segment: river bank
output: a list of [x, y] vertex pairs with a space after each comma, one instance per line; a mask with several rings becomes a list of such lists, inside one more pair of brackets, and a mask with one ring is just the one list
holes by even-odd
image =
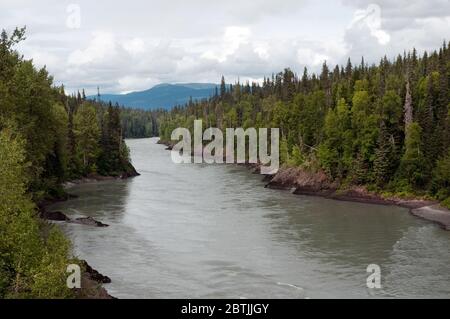
[[[136, 179], [75, 185], [67, 190], [79, 198], [53, 205], [50, 209], [65, 212], [71, 217], [88, 216], [110, 225], [107, 229], [63, 223], [59, 225], [65, 235], [73, 241], [73, 254], [87, 260], [91, 265], [111, 278], [112, 282], [104, 286], [112, 296], [120, 298], [220, 298], [384, 298], [449, 297], [447, 268], [450, 261], [448, 234], [432, 224], [410, 215], [406, 209], [395, 206], [381, 206], [330, 200], [315, 196], [294, 196], [288, 191], [264, 189], [263, 175], [242, 165], [177, 165], [171, 159], [171, 154], [153, 139], [127, 141], [133, 163], [142, 176]], [[373, 263], [380, 265], [385, 275], [383, 290], [369, 294], [366, 287], [366, 267]]]
[[318, 196], [334, 200], [356, 202], [380, 205], [393, 205], [409, 209], [410, 213], [415, 216], [436, 223], [446, 230], [450, 230], [450, 211], [444, 207], [440, 206], [438, 201], [431, 200], [420, 198], [404, 198], [393, 196], [384, 196], [380, 194], [368, 191], [364, 186], [350, 186], [346, 188], [341, 188], [336, 182], [330, 181], [326, 174], [322, 173], [312, 173], [296, 168], [281, 168], [278, 173], [272, 176], [266, 176], [265, 179], [267, 181], [266, 188], [288, 190], [297, 195]]
[[[111, 279], [90, 266], [86, 260], [76, 260], [82, 270], [81, 279], [81, 289], [74, 289], [76, 299], [117, 299], [111, 296], [103, 286], [103, 284], [111, 283]], [[65, 191], [62, 195], [56, 198], [50, 198], [43, 200], [37, 205], [39, 216], [42, 220], [56, 222], [64, 222], [78, 224], [93, 227], [108, 227], [109, 225], [105, 224], [90, 217], [85, 217], [72, 219], [62, 212], [58, 211], [52, 211], [47, 208], [54, 204], [76, 198], [78, 197]], [[94, 174], [75, 180], [68, 181], [62, 185], [65, 190], [69, 189], [75, 185], [95, 183], [105, 181], [121, 180], [135, 177], [140, 175], [133, 166], [130, 164], [127, 170], [115, 176], [105, 176]]]
[[[369, 191], [364, 186], [354, 185], [344, 188], [334, 181], [331, 181], [324, 172], [312, 173], [298, 168], [284, 167], [279, 170], [275, 175], [264, 175], [264, 181], [268, 183], [264, 187], [271, 189], [276, 189], [287, 190], [296, 195], [315, 196], [341, 201], [357, 202], [380, 205], [392, 205], [407, 208], [411, 214], [417, 217], [436, 223], [445, 230], [450, 230], [450, 211], [444, 207], [440, 206], [438, 201], [419, 198], [404, 198], [393, 196], [384, 196], [380, 194]], [[239, 164], [246, 166], [254, 173], [260, 174], [260, 165], [256, 164]], [[165, 145], [168, 150], [172, 150], [174, 143], [170, 142], [158, 141], [158, 144]]]

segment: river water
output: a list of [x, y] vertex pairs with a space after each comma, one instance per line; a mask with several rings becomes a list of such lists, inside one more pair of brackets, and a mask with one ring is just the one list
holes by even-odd
[[[52, 210], [62, 210], [72, 217], [91, 216], [111, 226], [105, 229], [73, 224], [59, 224], [73, 241], [75, 254], [112, 279], [112, 283], [105, 286], [109, 293], [119, 298], [361, 298], [425, 297], [429, 298], [450, 297], [450, 234], [431, 223], [413, 217], [404, 208], [335, 201], [321, 198], [293, 195], [286, 191], [265, 189], [261, 175], [252, 174], [244, 167], [229, 165], [174, 164], [164, 146], [156, 144], [156, 139], [127, 140], [130, 149], [133, 163], [142, 176], [133, 179], [78, 185], [68, 190], [80, 198], [53, 205]], [[367, 266], [375, 263], [381, 267], [381, 289], [367, 289]]]

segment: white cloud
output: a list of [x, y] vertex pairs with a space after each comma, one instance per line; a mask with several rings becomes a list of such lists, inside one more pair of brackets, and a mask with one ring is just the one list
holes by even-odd
[[267, 42], [263, 42], [261, 43], [255, 43], [254, 46], [254, 50], [257, 55], [263, 60], [267, 60], [270, 58], [269, 49], [269, 45]]
[[348, 52], [354, 61], [364, 55], [367, 61], [376, 62], [386, 54], [389, 59], [414, 47], [420, 51], [438, 49], [443, 40], [448, 40], [450, 25], [450, 0], [413, 1], [401, 0], [396, 1], [378, 0], [343, 0], [343, 3], [356, 9], [352, 22], [346, 31], [344, 38]]
[[148, 88], [157, 84], [159, 83], [155, 79], [135, 76], [124, 76], [126, 77], [119, 78], [118, 81], [119, 89], [120, 93], [124, 94], [129, 92], [134, 91], [138, 88], [141, 89]]
[[145, 44], [143, 40], [139, 38], [134, 38], [130, 40], [125, 42], [124, 47], [125, 50], [132, 55], [137, 55], [145, 52]]
[[370, 30], [370, 34], [377, 39], [379, 44], [386, 45], [390, 40], [390, 36], [387, 32], [382, 29], [381, 24], [381, 10], [379, 5], [373, 4], [369, 4], [367, 8], [362, 10], [355, 10], [354, 17], [351, 23], [350, 28], [366, 26]]
[[319, 65], [323, 64], [324, 61], [329, 60], [329, 56], [319, 53], [315, 52], [312, 50], [308, 48], [301, 48], [297, 50], [297, 54], [298, 58], [300, 64], [309, 65], [311, 65], [315, 67]]
[[450, 12], [449, 0], [432, 0], [428, 1], [410, 0], [329, 0], [325, 2], [308, 0], [254, 0], [250, 1], [232, 0], [226, 1], [192, 0], [151, 1], [137, 0], [121, 1], [101, 0], [95, 1], [77, 0], [81, 10], [80, 29], [67, 28], [67, 6], [70, 2], [54, 0], [2, 0], [0, 4], [0, 19], [4, 27], [9, 29], [26, 24], [28, 28], [28, 39], [20, 48], [27, 58], [33, 58], [38, 65], [46, 65], [55, 78], [56, 83], [64, 83], [69, 91], [84, 88], [92, 94], [99, 85], [103, 92], [117, 93], [145, 89], [160, 82], [218, 82], [223, 74], [229, 81], [252, 79], [257, 80], [288, 67], [300, 73], [305, 65], [312, 71], [319, 71], [325, 59], [330, 66], [337, 63], [344, 64], [348, 55], [358, 62], [363, 54], [368, 62], [376, 62], [385, 54], [390, 57], [414, 47], [420, 50], [437, 48], [448, 35], [450, 27]]
[[209, 50], [203, 53], [201, 57], [208, 59], [213, 59], [219, 62], [225, 62], [227, 59], [227, 57], [235, 53], [241, 45], [248, 43], [251, 35], [251, 31], [248, 27], [230, 26], [225, 28], [225, 31], [222, 42], [217, 49]]
[[86, 49], [82, 50], [77, 50], [72, 53], [68, 58], [68, 64], [78, 66], [101, 61], [105, 59], [108, 55], [111, 56], [115, 54], [116, 47], [115, 38], [113, 34], [106, 32], [94, 32], [92, 40]]

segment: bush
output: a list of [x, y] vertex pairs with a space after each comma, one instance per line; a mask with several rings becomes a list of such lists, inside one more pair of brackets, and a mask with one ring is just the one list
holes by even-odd
[[450, 149], [448, 154], [439, 160], [433, 174], [432, 188], [432, 192], [436, 195], [439, 200], [444, 200], [450, 197]]
[[66, 276], [66, 268], [69, 263], [69, 243], [57, 228], [41, 221], [36, 216], [36, 207], [26, 193], [27, 185], [24, 143], [19, 137], [15, 137], [5, 128], [0, 133], [0, 166], [4, 170], [0, 176], [0, 193], [2, 197], [0, 205], [0, 298], [64, 298], [72, 296], [72, 292], [67, 288], [65, 280]]
[[448, 209], [450, 209], [450, 197], [449, 197], [440, 204]]

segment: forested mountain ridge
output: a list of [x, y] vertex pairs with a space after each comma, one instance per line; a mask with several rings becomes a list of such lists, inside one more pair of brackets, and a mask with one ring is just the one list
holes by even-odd
[[281, 132], [280, 152], [281, 160], [285, 167], [298, 167], [305, 171], [325, 173], [330, 179], [341, 185], [363, 185], [373, 191], [405, 196], [434, 196], [450, 207], [450, 97], [450, 50], [445, 42], [439, 50], [419, 56], [416, 50], [400, 55], [393, 61], [383, 57], [378, 65], [369, 65], [363, 60], [355, 66], [349, 59], [345, 66], [337, 66], [331, 70], [325, 62], [321, 74], [309, 74], [307, 68], [300, 77], [289, 69], [265, 79], [262, 85], [255, 83], [237, 84], [228, 88], [223, 78], [220, 93], [208, 100], [188, 103], [184, 106], [175, 108], [161, 119], [160, 134], [163, 141], [170, 141], [171, 131], [178, 127], [193, 128], [194, 119], [203, 119], [205, 127], [235, 127], [279, 127]]
[[[128, 93], [129, 94], [101, 94], [100, 99], [105, 102], [117, 103], [126, 107], [137, 108], [148, 110], [165, 109], [169, 109], [176, 105], [184, 104], [190, 100], [199, 100], [213, 96], [217, 86], [216, 84], [204, 83], [169, 84], [164, 83], [155, 86], [148, 90]], [[97, 98], [95, 96], [88, 97], [91, 99]]]
[[10, 35], [3, 31], [0, 38], [0, 238], [0, 298], [53, 298], [74, 297], [73, 292], [67, 288], [66, 281], [67, 276], [66, 269], [69, 264], [74, 263], [70, 259], [70, 244], [58, 229], [39, 219], [37, 205], [44, 200], [59, 198], [65, 195], [61, 185], [65, 181], [93, 175], [123, 176], [134, 175], [135, 171], [130, 162], [126, 145], [123, 141], [119, 107], [87, 100], [83, 94], [67, 96], [64, 91], [64, 87], [53, 87], [52, 78], [45, 69], [36, 69], [31, 61], [26, 60], [14, 49], [15, 45], [25, 39], [25, 29], [17, 29]]

